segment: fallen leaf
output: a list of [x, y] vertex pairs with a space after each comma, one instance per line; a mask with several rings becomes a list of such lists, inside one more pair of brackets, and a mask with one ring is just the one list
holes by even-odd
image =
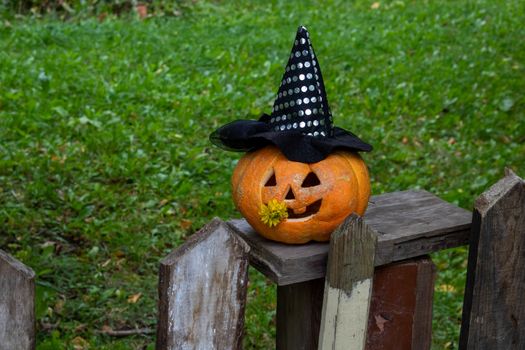
[[180, 221], [180, 225], [182, 229], [187, 230], [192, 226], [193, 222], [190, 220], [183, 219]]
[[61, 157], [57, 155], [52, 155], [51, 158], [52, 161], [55, 162], [60, 162], [58, 163], [64, 164], [65, 160], [65, 157]]
[[115, 257], [120, 258], [124, 257], [125, 255], [125, 253], [119, 250], [115, 252], [114, 255]]
[[53, 241], [45, 241], [42, 245], [41, 243], [41, 248], [45, 248], [51, 246], [53, 246], [57, 243]]
[[64, 307], [65, 301], [61, 299], [60, 299], [55, 303], [54, 308], [54, 312], [58, 314], [62, 314], [63, 309]]
[[127, 302], [133, 304], [137, 303], [137, 302], [140, 298], [142, 294], [143, 293], [136, 293], [138, 294], [134, 294], [129, 297], [128, 296]]
[[115, 262], [115, 266], [118, 268], [121, 268], [122, 266], [126, 261], [126, 259], [124, 258], [120, 259], [119, 259]]
[[80, 324], [74, 328], [74, 332], [79, 333], [79, 332], [83, 332], [87, 327], [89, 325], [82, 323]]
[[437, 288], [439, 291], [446, 292], [455, 292], [456, 290], [457, 289], [453, 286], [448, 284], [442, 284], [437, 287]]
[[99, 14], [98, 18], [99, 22], [103, 22], [106, 18], [109, 15], [105, 12], [104, 12], [100, 14]]
[[143, 4], [137, 4], [136, 6], [136, 10], [138, 15], [140, 19], [142, 19], [146, 18], [148, 14], [148, 10], [147, 5]]
[[73, 348], [76, 350], [87, 350], [89, 347], [89, 343], [83, 338], [79, 336], [76, 336], [72, 341]]
[[451, 145], [455, 144], [456, 142], [455, 138], [451, 137], [448, 141], [448, 144]]
[[378, 9], [380, 7], [380, 3], [379, 2], [375, 2], [371, 5], [371, 9]]
[[408, 139], [406, 136], [402, 138], [402, 143], [406, 145], [408, 143]]

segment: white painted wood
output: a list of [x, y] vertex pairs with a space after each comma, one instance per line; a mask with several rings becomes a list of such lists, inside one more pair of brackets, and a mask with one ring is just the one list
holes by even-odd
[[366, 225], [360, 217], [354, 214], [347, 218], [343, 224], [332, 234], [329, 251], [321, 320], [319, 343], [319, 350], [365, 350], [370, 302], [371, 302], [374, 270], [374, 260], [377, 243], [377, 234]]
[[368, 279], [356, 282], [350, 295], [340, 289], [331, 287], [326, 283], [325, 288], [324, 304], [325, 308], [322, 314], [321, 328], [320, 333], [319, 349], [348, 350], [359, 350], [364, 349], [366, 340], [366, 334], [372, 289], [372, 279]]
[[157, 334], [157, 350], [171, 350], [180, 349], [184, 350], [241, 349], [248, 276], [248, 256], [249, 246], [231, 232], [229, 228], [219, 219], [215, 219], [193, 236], [188, 241], [165, 258], [161, 263], [159, 287], [159, 322]]
[[33, 270], [0, 249], [0, 350], [30, 350], [35, 348], [35, 274]]

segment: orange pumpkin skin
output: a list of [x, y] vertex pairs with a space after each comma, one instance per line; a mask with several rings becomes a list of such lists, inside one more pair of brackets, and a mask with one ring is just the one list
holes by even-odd
[[[370, 192], [370, 184], [368, 170], [362, 158], [356, 153], [344, 151], [336, 151], [320, 162], [308, 164], [290, 161], [274, 146], [268, 146], [253, 152], [249, 152], [240, 159], [233, 173], [232, 180], [232, 195], [236, 207], [257, 232], [268, 239], [293, 244], [301, 244], [312, 240], [319, 241], [328, 241], [333, 230], [349, 215], [354, 212], [362, 216], [367, 208]], [[267, 204], [272, 198], [286, 203], [289, 217], [272, 228], [260, 221], [259, 210], [262, 204]]]

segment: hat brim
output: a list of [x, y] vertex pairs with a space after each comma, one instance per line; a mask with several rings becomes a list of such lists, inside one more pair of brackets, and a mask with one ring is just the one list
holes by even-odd
[[359, 151], [368, 152], [372, 150], [372, 146], [361, 139], [352, 133], [341, 128], [334, 127], [332, 136], [328, 137], [316, 137], [303, 134], [296, 130], [275, 131], [269, 124], [263, 121], [247, 120], [236, 120], [225, 125], [213, 132], [210, 136], [211, 142], [221, 148], [231, 151], [242, 151], [246, 152], [255, 150], [271, 144], [276, 145], [289, 160], [305, 163], [313, 163], [321, 161], [337, 149], [345, 149], [349, 151]]

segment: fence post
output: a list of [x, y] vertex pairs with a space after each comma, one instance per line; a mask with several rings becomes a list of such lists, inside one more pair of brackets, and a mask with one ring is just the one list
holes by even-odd
[[353, 214], [344, 221], [333, 234], [330, 241], [322, 314], [319, 344], [319, 349], [361, 350], [365, 349], [369, 310], [372, 293], [372, 285], [374, 273], [374, 260], [376, 252], [377, 238], [377, 233], [367, 226], [359, 216]]
[[0, 350], [29, 350], [35, 348], [35, 275], [33, 270], [0, 249]]
[[242, 343], [248, 276], [248, 257], [249, 247], [243, 240], [236, 236], [224, 222], [216, 218], [192, 236], [182, 245], [161, 261], [159, 276], [159, 321], [157, 331], [157, 350], [188, 349], [242, 349]]
[[321, 314], [325, 281], [323, 278], [277, 287], [276, 338], [276, 350], [283, 350], [294, 349], [309, 350], [317, 349], [319, 338], [319, 330], [321, 319]]
[[525, 349], [525, 298], [523, 297], [525, 289], [525, 181], [507, 169], [506, 176], [481, 195], [475, 203], [469, 251], [467, 280], [464, 301], [459, 349], [474, 350]]

